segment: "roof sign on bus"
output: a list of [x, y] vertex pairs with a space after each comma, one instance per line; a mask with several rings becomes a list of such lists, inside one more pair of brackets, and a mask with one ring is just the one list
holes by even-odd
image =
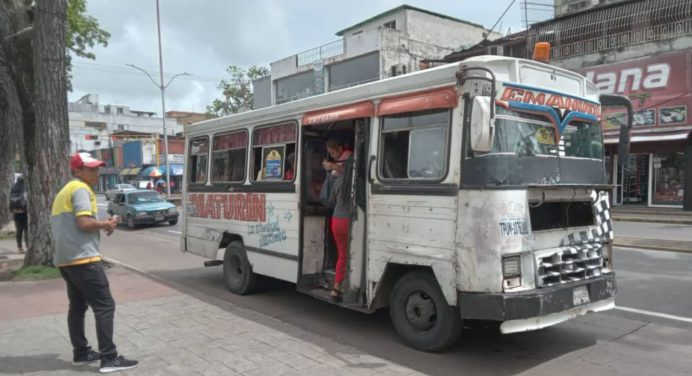
[[499, 101], [509, 103], [514, 102], [549, 107], [565, 111], [573, 111], [595, 116], [600, 118], [601, 112], [600, 104], [582, 99], [553, 92], [542, 91], [521, 87], [510, 86], [506, 84]]

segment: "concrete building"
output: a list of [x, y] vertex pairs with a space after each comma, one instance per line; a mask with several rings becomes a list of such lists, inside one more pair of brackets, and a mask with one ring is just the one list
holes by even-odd
[[420, 61], [441, 59], [448, 54], [465, 46], [475, 45], [486, 37], [491, 40], [500, 37], [499, 33], [491, 33], [481, 25], [407, 5], [402, 5], [346, 28], [336, 33], [341, 39], [313, 49], [299, 53], [271, 63], [271, 75], [253, 82], [255, 100], [254, 108], [260, 108], [323, 93], [419, 70]]
[[554, 13], [556, 17], [578, 12], [599, 6], [619, 2], [626, 1], [628, 0], [554, 0]]
[[[101, 105], [98, 100], [98, 95], [88, 94], [76, 101], [68, 104], [68, 111], [70, 135], [70, 148], [71, 152], [78, 150], [93, 150], [112, 146], [110, 135], [116, 131], [134, 131], [138, 132], [162, 134], [163, 130], [162, 119], [156, 116], [155, 112], [138, 111], [132, 110], [128, 105]], [[183, 131], [175, 118], [166, 118], [166, 124], [169, 135], [174, 135]]]
[[616, 204], [681, 207], [692, 211], [692, 120], [689, 113], [692, 108], [692, 0], [631, 0], [597, 7], [532, 25], [528, 33], [529, 48], [539, 41], [551, 42], [551, 60], [553, 64], [582, 73], [592, 80], [603, 93], [613, 93], [629, 96], [632, 100], [634, 108], [631, 154], [623, 169], [617, 168], [617, 134], [625, 116], [623, 109], [611, 109], [604, 111], [603, 120], [607, 164], [611, 175], [611, 183], [617, 186], [614, 198]]

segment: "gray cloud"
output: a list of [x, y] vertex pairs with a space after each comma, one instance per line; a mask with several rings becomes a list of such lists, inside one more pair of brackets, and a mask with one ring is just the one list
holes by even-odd
[[[166, 110], [202, 111], [220, 94], [216, 88], [220, 79], [226, 76], [225, 70], [228, 65], [247, 67], [254, 64], [268, 66], [270, 62], [336, 40], [334, 33], [374, 15], [402, 4], [401, 0], [341, 1], [293, 0], [222, 1], [218, 0], [160, 0], [162, 42], [165, 75], [169, 77], [174, 73], [188, 72], [194, 75], [176, 79], [166, 91]], [[101, 103], [130, 105], [134, 109], [161, 113], [160, 91], [144, 74], [124, 65], [134, 64], [148, 71], [158, 80], [158, 54], [155, 1], [129, 0], [110, 1], [92, 0], [88, 2], [88, 13], [98, 19], [100, 26], [112, 34], [108, 47], [95, 47], [96, 60], [73, 59], [73, 91], [69, 100], [75, 100], [87, 93], [99, 94]], [[480, 9], [475, 1], [436, 1], [410, 0], [407, 4], [482, 24], [489, 28], [511, 0], [486, 0]], [[503, 23], [504, 31], [510, 24], [515, 32], [520, 26], [519, 8], [516, 4]]]

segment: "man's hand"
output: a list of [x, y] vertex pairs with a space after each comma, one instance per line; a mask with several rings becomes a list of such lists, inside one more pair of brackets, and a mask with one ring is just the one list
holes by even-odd
[[114, 232], [117, 227], [119, 223], [119, 217], [115, 216], [111, 216], [105, 221], [104, 230], [106, 232], [107, 236], [109, 236]]

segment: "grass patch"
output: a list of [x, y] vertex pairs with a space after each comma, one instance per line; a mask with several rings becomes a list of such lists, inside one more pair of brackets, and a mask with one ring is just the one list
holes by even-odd
[[0, 240], [12, 240], [16, 238], [15, 234], [14, 232], [10, 232], [8, 233], [0, 234]]
[[32, 281], [50, 279], [58, 278], [61, 276], [58, 268], [45, 266], [29, 266], [12, 272], [12, 279], [20, 281]]

